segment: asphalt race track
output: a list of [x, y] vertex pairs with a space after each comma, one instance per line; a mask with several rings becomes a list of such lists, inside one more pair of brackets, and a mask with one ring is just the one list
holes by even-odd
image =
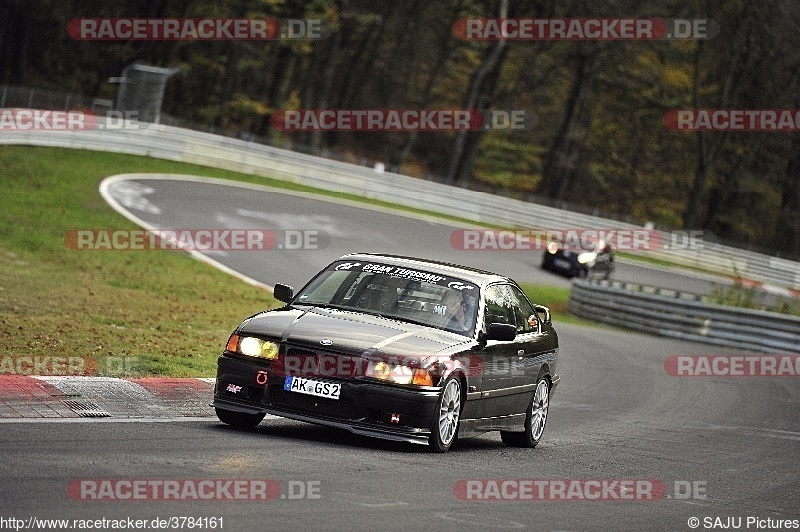
[[[319, 196], [303, 195], [270, 189], [247, 189], [204, 182], [161, 179], [120, 180], [109, 185], [109, 194], [137, 218], [155, 227], [175, 229], [242, 228], [262, 228], [274, 231], [279, 237], [276, 247], [268, 252], [238, 251], [215, 251], [209, 256], [230, 268], [269, 285], [281, 282], [298, 288], [325, 265], [342, 255], [353, 252], [375, 252], [411, 255], [473, 266], [503, 273], [518, 281], [569, 286], [569, 279], [539, 269], [543, 251], [509, 250], [460, 250], [453, 247], [451, 237], [460, 227], [401, 213], [351, 204], [343, 205]], [[702, 294], [711, 290], [712, 282], [726, 282], [720, 277], [690, 275], [637, 264], [619, 263], [614, 278]], [[309, 231], [318, 237], [317, 249], [286, 249], [295, 243], [290, 235], [287, 242], [281, 242], [280, 237], [286, 230], [298, 232]]]
[[[459, 442], [447, 455], [429, 454], [423, 447], [373, 440], [322, 427], [272, 417], [251, 431], [234, 430], [214, 420], [167, 422], [62, 421], [0, 424], [0, 517], [83, 519], [117, 518], [222, 517], [225, 530], [522, 530], [690, 530], [690, 518], [699, 518], [699, 530], [741, 519], [740, 529], [766, 529], [769, 520], [800, 520], [800, 414], [798, 377], [677, 377], [668, 375], [663, 362], [673, 354], [738, 354], [733, 350], [622, 331], [556, 324], [561, 346], [560, 369], [562, 380], [553, 399], [543, 442], [534, 450], [504, 447], [497, 432]], [[329, 236], [326, 248], [213, 253], [213, 259], [265, 284], [284, 282], [298, 287], [328, 261], [350, 251], [392, 252], [457, 262], [503, 272], [520, 281], [567, 285], [568, 281], [538, 270], [539, 252], [458, 251], [449, 244], [453, 226], [293, 194], [179, 181], [145, 180], [111, 187], [112, 196], [139, 218], [159, 228], [263, 227], [278, 232], [289, 229], [323, 231]], [[278, 489], [268, 501], [126, 500], [97, 501], [68, 492], [68, 487], [86, 479], [147, 480], [265, 479]], [[471, 480], [498, 479], [511, 499], [521, 499], [518, 480], [535, 479], [552, 500], [498, 500], [488, 488], [479, 492], [488, 500], [464, 500], [464, 486]], [[653, 496], [618, 501], [612, 488], [590, 501], [574, 493], [564, 501], [554, 486], [588, 486], [593, 480], [610, 487], [631, 480], [656, 489]], [[640, 276], [653, 284], [695, 291], [708, 290], [708, 281], [626, 264], [618, 267], [617, 277]]]

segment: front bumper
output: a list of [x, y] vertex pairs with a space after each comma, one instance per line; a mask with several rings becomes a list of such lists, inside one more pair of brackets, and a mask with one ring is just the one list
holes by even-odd
[[285, 376], [276, 374], [267, 363], [246, 360], [225, 355], [219, 358], [214, 400], [211, 406], [222, 409], [253, 414], [271, 414], [301, 421], [345, 429], [357, 434], [397, 441], [426, 444], [430, 435], [440, 390], [435, 387], [408, 388], [358, 379], [338, 379], [308, 376], [313, 379], [341, 384], [340, 398], [336, 400], [285, 391], [283, 387]]

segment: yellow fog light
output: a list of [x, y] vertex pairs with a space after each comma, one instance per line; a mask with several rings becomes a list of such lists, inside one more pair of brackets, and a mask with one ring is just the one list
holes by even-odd
[[371, 372], [373, 377], [383, 380], [387, 380], [390, 376], [392, 372], [392, 367], [387, 363], [382, 361], [374, 364]]
[[279, 349], [277, 343], [252, 337], [242, 337], [239, 342], [239, 352], [244, 355], [269, 359], [273, 359], [277, 358]]
[[383, 361], [371, 361], [368, 366], [366, 376], [398, 384], [411, 384], [427, 386], [433, 386], [433, 380], [430, 374], [427, 370], [419, 369], [413, 369], [407, 366], [395, 364]]

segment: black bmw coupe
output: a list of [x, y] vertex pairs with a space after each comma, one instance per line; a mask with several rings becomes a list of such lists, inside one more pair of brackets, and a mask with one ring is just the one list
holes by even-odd
[[550, 399], [559, 380], [556, 370], [559, 343], [547, 307], [531, 303], [516, 283], [506, 277], [475, 269], [412, 258], [373, 254], [351, 254], [332, 262], [296, 293], [289, 285], [275, 285], [275, 297], [286, 305], [248, 318], [233, 331], [219, 360], [213, 404], [220, 421], [238, 427], [254, 427], [268, 414], [340, 428], [364, 435], [398, 441], [428, 444], [433, 451], [446, 452], [457, 438], [499, 430], [504, 444], [534, 448], [541, 440], [548, 415]]

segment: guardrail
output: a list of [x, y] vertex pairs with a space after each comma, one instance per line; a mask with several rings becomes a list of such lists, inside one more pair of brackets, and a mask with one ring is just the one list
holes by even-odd
[[[539, 230], [555, 230], [569, 228], [641, 229], [635, 225], [428, 181], [389, 172], [379, 172], [360, 166], [207, 133], [162, 125], [139, 124], [128, 129], [111, 129], [100, 120], [100, 128], [93, 130], [59, 131], [3, 131], [0, 135], [0, 144], [20, 144], [118, 152], [186, 162], [280, 179], [332, 191], [345, 192], [470, 219], [476, 222]], [[701, 268], [725, 275], [738, 275], [769, 284], [800, 290], [800, 263], [714, 243], [699, 241], [702, 249], [678, 249], [647, 251], [648, 255], [684, 266]]]
[[765, 352], [800, 353], [800, 317], [765, 311], [724, 306], [705, 302], [702, 296], [675, 291], [625, 283], [593, 280], [580, 280], [573, 283], [567, 310], [575, 315], [593, 320], [664, 336], [725, 346], [756, 350]]

